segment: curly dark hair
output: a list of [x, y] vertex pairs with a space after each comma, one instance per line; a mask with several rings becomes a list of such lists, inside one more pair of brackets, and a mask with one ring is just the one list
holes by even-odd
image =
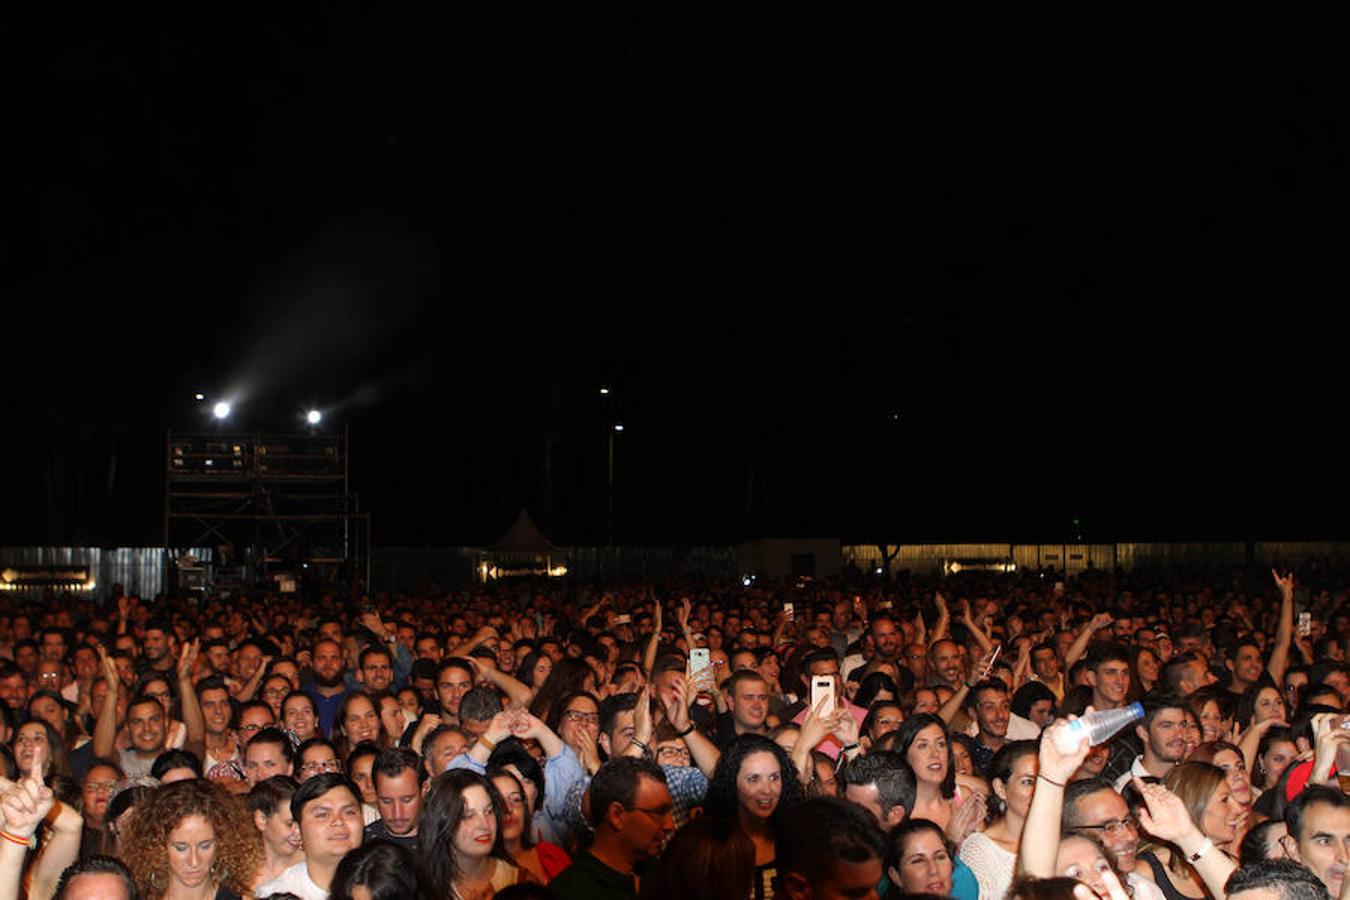
[[738, 818], [740, 807], [737, 786], [737, 779], [744, 761], [753, 754], [769, 753], [778, 761], [782, 786], [779, 800], [769, 820], [770, 828], [775, 832], [789, 811], [805, 799], [805, 791], [797, 772], [788, 755], [777, 743], [761, 735], [744, 734], [735, 738], [724, 750], [710, 780], [705, 802], [705, 812], [709, 815], [732, 819]]
[[189, 816], [201, 816], [211, 824], [217, 840], [217, 856], [213, 865], [215, 881], [242, 895], [251, 893], [252, 880], [264, 856], [260, 836], [243, 803], [212, 782], [200, 779], [191, 779], [170, 784], [157, 789], [138, 805], [129, 832], [118, 849], [133, 875], [142, 897], [152, 900], [165, 894], [170, 876], [167, 851], [170, 833]]

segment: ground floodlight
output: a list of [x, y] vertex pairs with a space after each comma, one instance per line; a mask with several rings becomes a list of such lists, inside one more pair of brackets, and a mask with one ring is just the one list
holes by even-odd
[[306, 421], [311, 425], [315, 425], [319, 424], [322, 418], [322, 415], [320, 411], [316, 409], [310, 409], [306, 415]]
[[222, 401], [216, 403], [213, 408], [213, 415], [218, 419], [224, 419], [230, 415], [231, 407], [229, 403]]

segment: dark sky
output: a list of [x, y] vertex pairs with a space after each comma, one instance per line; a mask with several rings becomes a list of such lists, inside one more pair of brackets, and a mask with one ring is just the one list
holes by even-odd
[[355, 481], [379, 545], [491, 541], [526, 506], [560, 543], [601, 542], [605, 531], [605, 384], [614, 386], [619, 419], [616, 536], [620, 542], [701, 544], [775, 533], [900, 540], [1065, 538], [1075, 517], [1087, 539], [1343, 536], [1345, 365], [1346, 123], [1338, 73], [1306, 61], [1273, 70], [1151, 58], [1146, 66], [1109, 58], [927, 51], [835, 43], [808, 22], [775, 23], [644, 2], [410, 13], [327, 3], [279, 4], [256, 13], [171, 7], [150, 15], [119, 6], [34, 21], [8, 11], [2, 21], [15, 81], [0, 175], [4, 180], [2, 544], [158, 542], [165, 431], [205, 425], [194, 391], [236, 399], [239, 427], [285, 431], [309, 403], [351, 429]]

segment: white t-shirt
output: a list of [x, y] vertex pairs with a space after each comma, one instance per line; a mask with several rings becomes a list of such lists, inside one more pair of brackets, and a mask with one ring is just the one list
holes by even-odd
[[306, 863], [302, 861], [288, 868], [275, 878], [259, 887], [255, 892], [255, 898], [265, 898], [274, 893], [291, 893], [305, 900], [327, 900], [329, 893], [314, 883], [308, 874]]

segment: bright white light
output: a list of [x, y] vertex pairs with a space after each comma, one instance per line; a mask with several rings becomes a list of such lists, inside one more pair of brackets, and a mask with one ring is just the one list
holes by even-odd
[[322, 418], [322, 415], [320, 411], [316, 409], [310, 409], [306, 415], [306, 421], [311, 425], [315, 425], [319, 424]]
[[611, 390], [607, 387], [601, 387], [598, 392], [602, 395], [609, 395]]
[[202, 401], [205, 399], [205, 395], [199, 392], [194, 394], [194, 398], [198, 401]]
[[875, 574], [879, 575], [883, 574], [884, 570], [882, 567], [877, 567], [875, 570]]
[[229, 403], [222, 401], [216, 403], [213, 408], [213, 415], [218, 419], [222, 419], [227, 418], [231, 411], [231, 407]]
[[742, 584], [747, 587], [750, 586], [753, 580], [749, 575], [745, 575], [742, 579]]
[[613, 429], [617, 432], [624, 432], [624, 424], [615, 424]]

